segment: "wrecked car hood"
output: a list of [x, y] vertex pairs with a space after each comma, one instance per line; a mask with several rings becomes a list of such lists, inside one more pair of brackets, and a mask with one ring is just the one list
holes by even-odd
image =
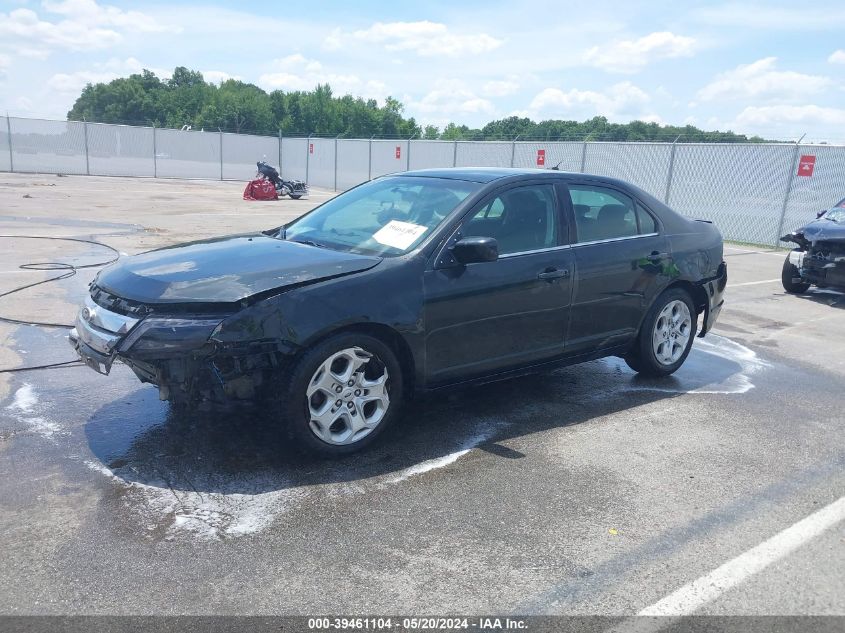
[[96, 279], [97, 286], [120, 297], [145, 303], [236, 302], [258, 293], [366, 270], [379, 263], [381, 258], [341, 252], [273, 238], [258, 233], [224, 237], [168, 247], [121, 259], [103, 270]]
[[806, 240], [811, 242], [826, 241], [841, 241], [845, 242], [845, 224], [828, 220], [823, 217], [814, 221], [797, 230], [796, 233], [802, 234]]

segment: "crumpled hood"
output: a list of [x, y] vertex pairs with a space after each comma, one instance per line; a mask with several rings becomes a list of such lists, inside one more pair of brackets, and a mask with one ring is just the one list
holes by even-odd
[[121, 259], [102, 270], [96, 281], [99, 287], [120, 297], [144, 303], [236, 302], [261, 292], [366, 270], [379, 263], [381, 258], [340, 252], [273, 238], [258, 233], [217, 238], [168, 247]]
[[802, 233], [805, 239], [811, 242], [826, 241], [841, 241], [845, 242], [845, 224], [828, 220], [823, 217], [812, 222], [797, 230], [796, 233]]

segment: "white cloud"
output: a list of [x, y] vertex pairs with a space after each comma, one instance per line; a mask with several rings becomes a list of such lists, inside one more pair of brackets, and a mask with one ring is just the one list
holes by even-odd
[[771, 2], [765, 5], [754, 3], [731, 3], [701, 8], [691, 12], [696, 22], [719, 26], [736, 27], [743, 30], [756, 29], [773, 31], [784, 30], [794, 31], [799, 30], [827, 30], [840, 26], [845, 26], [845, 10], [797, 3], [793, 8], [771, 6]]
[[18, 8], [0, 16], [0, 40], [16, 54], [33, 57], [45, 57], [51, 49], [62, 49], [76, 51], [103, 49], [116, 45], [123, 39], [123, 32], [180, 32], [182, 27], [162, 24], [151, 17], [138, 11], [125, 11], [116, 7], [98, 4], [92, 0], [69, 0], [62, 2], [53, 2], [46, 0], [42, 4], [43, 12], [61, 17], [55, 20], [43, 19], [32, 9]]
[[214, 70], [203, 70], [201, 72], [206, 82], [217, 84], [230, 79], [241, 80], [243, 77], [236, 75], [232, 75], [224, 71]]
[[125, 11], [113, 6], [99, 4], [94, 0], [69, 0], [57, 1], [43, 0], [42, 5], [44, 10], [50, 13], [67, 16], [69, 20], [78, 23], [83, 23], [114, 27], [131, 31], [150, 32], [181, 32], [182, 28], [176, 25], [162, 24], [150, 16], [138, 11]]
[[845, 126], [845, 109], [818, 106], [812, 105], [787, 105], [753, 106], [746, 107], [735, 119], [737, 128], [768, 129], [775, 127], [782, 127], [786, 124], [793, 126], [797, 125], [826, 126]]
[[272, 72], [261, 74], [258, 79], [258, 85], [267, 90], [303, 91], [312, 90], [319, 84], [329, 84], [332, 89], [334, 95], [352, 94], [366, 98], [374, 98], [381, 101], [388, 95], [386, 83], [373, 79], [365, 81], [355, 74], [342, 74], [323, 71], [323, 66], [320, 62], [307, 58], [297, 53], [280, 59], [274, 60], [273, 64], [277, 72]]
[[411, 114], [419, 115], [427, 122], [439, 122], [451, 117], [475, 114], [484, 114], [489, 115], [495, 112], [495, 106], [488, 100], [480, 97], [466, 87], [463, 82], [455, 80], [441, 80], [436, 83], [434, 88], [417, 101], [409, 96], [404, 98], [407, 110]]
[[118, 74], [111, 72], [101, 72], [80, 71], [72, 73], [58, 73], [53, 75], [47, 82], [47, 86], [51, 89], [57, 92], [78, 94], [87, 84], [106, 83], [118, 78]]
[[573, 89], [566, 91], [555, 88], [546, 88], [536, 95], [530, 103], [527, 113], [533, 118], [559, 118], [563, 119], [580, 118], [587, 116], [602, 115], [615, 119], [622, 118], [630, 119], [648, 116], [641, 109], [651, 101], [650, 96], [641, 89], [628, 81], [613, 85], [603, 92]]
[[[145, 67], [140, 61], [133, 57], [123, 60], [116, 58], [111, 58], [105, 62], [94, 64], [93, 69], [78, 71], [70, 73], [58, 73], [51, 76], [46, 83], [47, 87], [56, 92], [78, 95], [87, 84], [106, 83], [118, 78], [140, 73]], [[171, 71], [146, 67], [162, 79], [168, 79], [171, 75]], [[220, 71], [209, 71], [213, 73]]]
[[66, 20], [55, 23], [41, 20], [35, 12], [29, 9], [16, 9], [5, 15], [0, 13], [0, 36], [30, 43], [30, 45], [77, 50], [108, 48], [121, 41], [122, 36], [114, 30], [94, 27], [87, 24]]
[[421, 56], [453, 56], [481, 54], [497, 48], [504, 42], [485, 33], [462, 34], [452, 32], [445, 24], [426, 21], [412, 22], [394, 22], [388, 23], [376, 22], [369, 28], [348, 33], [336, 28], [324, 39], [324, 47], [330, 50], [339, 50], [351, 41], [369, 44], [379, 44], [389, 51], [411, 51]]
[[829, 63], [836, 64], [845, 64], [845, 50], [842, 49], [838, 49], [829, 56], [827, 60]]
[[605, 44], [591, 48], [584, 54], [584, 59], [587, 64], [600, 68], [609, 72], [626, 73], [633, 73], [642, 69], [652, 62], [660, 59], [682, 57], [687, 57], [693, 54], [696, 43], [694, 38], [663, 31], [652, 33], [635, 40], [627, 40]]
[[833, 83], [831, 79], [823, 76], [804, 74], [792, 71], [776, 70], [777, 57], [768, 57], [746, 65], [742, 65], [718, 75], [713, 81], [698, 92], [698, 100], [705, 101], [743, 99], [786, 101], [805, 98], [828, 89]]
[[504, 97], [516, 93], [520, 86], [518, 82], [514, 80], [494, 80], [485, 83], [482, 88], [482, 92], [485, 96], [496, 97]]

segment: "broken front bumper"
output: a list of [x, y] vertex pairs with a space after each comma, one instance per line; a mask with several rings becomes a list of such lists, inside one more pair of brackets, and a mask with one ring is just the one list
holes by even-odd
[[823, 287], [828, 286], [839, 288], [845, 288], [845, 256], [831, 253], [825, 255], [814, 252], [796, 250], [789, 253], [789, 260], [799, 271], [801, 280]]
[[213, 340], [212, 335], [226, 316], [206, 316], [162, 317], [154, 315], [136, 318], [109, 311], [88, 298], [78, 315], [74, 327], [69, 334], [69, 342], [84, 363], [99, 373], [108, 374], [117, 359], [130, 367], [140, 380], [158, 386], [161, 398], [168, 400], [203, 400], [223, 402], [253, 398], [264, 381], [265, 371], [278, 369], [280, 353], [276, 344], [265, 341], [248, 341], [226, 344]]

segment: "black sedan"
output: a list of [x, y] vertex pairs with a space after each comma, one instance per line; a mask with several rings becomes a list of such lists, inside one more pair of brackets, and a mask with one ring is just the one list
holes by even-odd
[[655, 377], [676, 372], [689, 354], [696, 331], [702, 337], [713, 325], [722, 306], [726, 275], [721, 234], [712, 224], [684, 218], [647, 193], [627, 183], [611, 178], [540, 170], [442, 169], [410, 172], [376, 179], [342, 194], [287, 225], [261, 233], [230, 236], [161, 249], [121, 260], [98, 273], [69, 340], [88, 365], [105, 374], [117, 358], [130, 367], [142, 381], [158, 385], [161, 397], [181, 405], [260, 399], [275, 400], [281, 421], [303, 447], [327, 454], [349, 453], [371, 443], [396, 416], [401, 404], [415, 394], [471, 381], [488, 381], [556, 364], [572, 364], [612, 355], [622, 356], [634, 370]]

